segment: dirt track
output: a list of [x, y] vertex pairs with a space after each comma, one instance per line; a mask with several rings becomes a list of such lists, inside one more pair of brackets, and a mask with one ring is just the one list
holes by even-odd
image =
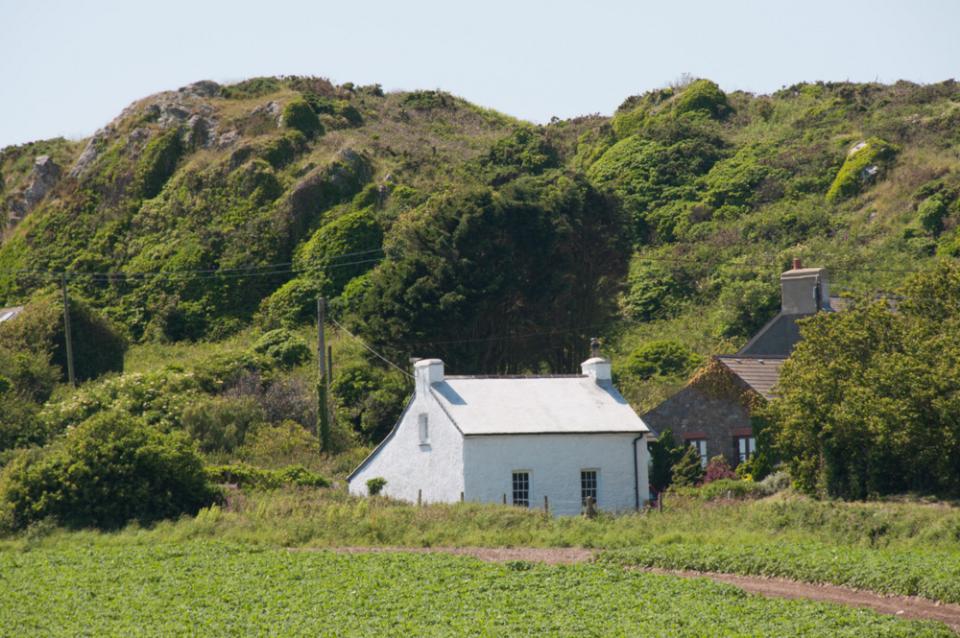
[[[772, 597], [814, 600], [867, 608], [883, 613], [910, 619], [933, 620], [944, 623], [960, 634], [960, 605], [943, 603], [921, 598], [904, 596], [891, 596], [833, 585], [815, 584], [779, 579], [704, 572], [669, 570], [650, 568], [641, 571], [691, 578], [706, 578], [738, 587], [747, 592]], [[568, 564], [591, 561], [597, 553], [593, 550], [574, 548], [486, 548], [468, 547], [464, 548], [444, 547], [418, 548], [390, 547], [339, 547], [331, 550], [343, 553], [374, 553], [397, 552], [420, 553], [443, 553], [472, 557], [487, 561], [498, 562], [521, 560], [551, 564]]]

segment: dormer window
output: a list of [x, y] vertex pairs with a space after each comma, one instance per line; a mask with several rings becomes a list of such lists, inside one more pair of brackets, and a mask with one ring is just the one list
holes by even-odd
[[420, 444], [423, 445], [427, 445], [430, 443], [429, 436], [429, 427], [428, 416], [425, 412], [418, 415], [419, 434]]

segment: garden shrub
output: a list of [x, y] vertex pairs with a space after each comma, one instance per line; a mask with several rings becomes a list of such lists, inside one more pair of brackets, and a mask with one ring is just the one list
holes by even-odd
[[697, 487], [681, 487], [673, 488], [673, 492], [680, 496], [692, 497], [704, 501], [712, 501], [720, 499], [741, 499], [758, 498], [768, 495], [759, 483], [731, 478], [722, 478], [711, 482], [706, 482], [702, 485]]
[[718, 327], [720, 336], [747, 338], [753, 335], [768, 321], [775, 315], [780, 304], [780, 294], [775, 282], [762, 278], [743, 280], [734, 280], [725, 282], [719, 297], [720, 314]]
[[368, 496], [376, 496], [380, 494], [387, 483], [386, 479], [379, 477], [375, 477], [366, 481], [366, 485], [368, 489]]
[[189, 439], [183, 433], [162, 433], [131, 417], [112, 412], [106, 412], [93, 417], [67, 433], [63, 439], [45, 448], [24, 452], [11, 461], [0, 474], [0, 525], [8, 529], [16, 530], [48, 518], [68, 527], [117, 528], [132, 520], [147, 523], [160, 519], [194, 513], [218, 500], [218, 493], [207, 481], [200, 458]]
[[704, 483], [709, 483], [723, 479], [736, 479], [737, 477], [725, 457], [721, 455], [717, 455], [710, 459], [705, 470], [704, 479]]
[[311, 351], [305, 340], [297, 334], [285, 328], [279, 328], [264, 333], [255, 343], [252, 348], [253, 352], [265, 357], [274, 365], [280, 368], [288, 369], [308, 361], [311, 357]]
[[292, 100], [285, 105], [282, 112], [282, 123], [287, 127], [298, 131], [308, 138], [312, 138], [319, 134], [323, 134], [323, 127], [319, 119], [313, 109], [308, 102], [301, 97]]
[[679, 487], [692, 487], [700, 484], [704, 473], [699, 452], [696, 448], [691, 445], [684, 445], [685, 449], [682, 455], [675, 463], [672, 468], [672, 484]]

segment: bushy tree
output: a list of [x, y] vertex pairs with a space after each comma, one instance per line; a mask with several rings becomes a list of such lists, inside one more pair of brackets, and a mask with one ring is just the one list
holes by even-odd
[[952, 262], [941, 262], [937, 267], [912, 279], [906, 286], [897, 312], [892, 312], [886, 301], [866, 302], [844, 313], [821, 313], [805, 321], [800, 331], [804, 337], [783, 369], [780, 380], [781, 396], [770, 403], [764, 415], [770, 422], [770, 434], [799, 488], [809, 493], [848, 498], [911, 491], [957, 496], [960, 492], [960, 350], [955, 337], [960, 326], [960, 267]]
[[21, 529], [36, 521], [50, 518], [63, 525], [74, 527], [116, 528], [134, 520], [145, 523], [186, 513], [191, 514], [217, 500], [218, 494], [207, 481], [201, 459], [187, 437], [181, 433], [162, 433], [131, 417], [109, 412], [95, 416], [67, 433], [63, 439], [48, 447], [24, 452], [8, 464], [0, 475], [0, 526], [10, 529]]

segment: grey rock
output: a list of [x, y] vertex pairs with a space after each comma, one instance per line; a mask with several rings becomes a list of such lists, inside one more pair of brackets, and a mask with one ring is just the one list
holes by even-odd
[[221, 86], [217, 83], [210, 80], [202, 80], [180, 88], [177, 92], [197, 97], [216, 97], [220, 92]]
[[43, 155], [36, 158], [34, 164], [29, 183], [24, 191], [23, 197], [28, 211], [35, 207], [50, 191], [57, 183], [61, 175], [61, 169], [49, 156]]

